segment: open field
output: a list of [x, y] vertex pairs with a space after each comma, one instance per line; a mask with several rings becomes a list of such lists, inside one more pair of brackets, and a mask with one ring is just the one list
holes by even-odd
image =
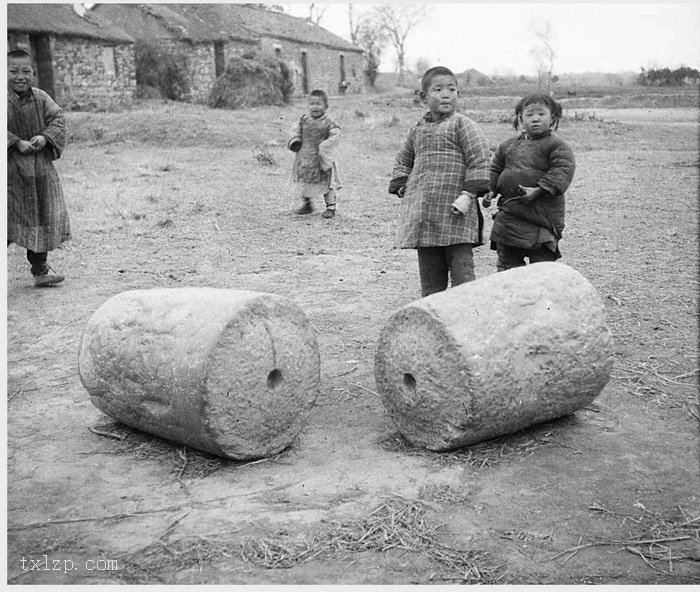
[[[589, 279], [601, 295], [615, 340], [615, 369], [603, 393], [590, 405], [572, 415], [451, 453], [432, 453], [410, 447], [396, 432], [376, 393], [373, 372], [374, 347], [382, 324], [395, 310], [420, 296], [415, 252], [393, 249], [397, 199], [386, 192], [393, 159], [409, 125], [423, 112], [408, 93], [332, 99], [331, 112], [343, 129], [340, 169], [344, 183], [336, 219], [294, 216], [288, 181], [293, 155], [285, 149], [288, 131], [304, 109], [304, 103], [239, 112], [152, 101], [124, 113], [68, 113], [69, 146], [57, 165], [69, 202], [75, 238], [50, 256], [52, 266], [66, 275], [66, 283], [52, 289], [34, 290], [23, 250], [10, 245], [7, 258], [8, 492], [8, 581], [19, 584], [198, 583], [221, 584], [700, 584], [700, 474], [698, 456], [698, 110], [688, 107], [615, 109], [599, 104], [575, 107], [593, 115], [579, 120], [568, 107], [559, 132], [574, 148], [578, 169], [567, 197], [567, 227], [562, 245], [563, 260]], [[291, 298], [307, 313], [321, 349], [321, 389], [305, 429], [291, 447], [272, 458], [249, 462], [227, 461], [129, 429], [102, 414], [90, 402], [78, 376], [77, 357], [81, 332], [90, 315], [111, 296], [131, 288], [204, 286], [276, 293]], [[514, 99], [464, 98], [462, 106], [479, 121], [494, 146], [512, 134], [510, 112]], [[478, 278], [495, 272], [495, 253], [482, 246], [475, 255]], [[28, 569], [44, 557], [57, 569]]]

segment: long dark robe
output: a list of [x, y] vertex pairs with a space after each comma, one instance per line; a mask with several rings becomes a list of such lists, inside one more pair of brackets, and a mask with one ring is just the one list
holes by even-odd
[[[60, 157], [64, 149], [66, 133], [64, 112], [47, 93], [37, 88], [33, 88], [21, 98], [14, 92], [8, 89], [8, 113], [7, 230], [8, 241], [36, 252], [44, 252], [52, 250], [71, 238], [70, 224], [61, 183], [52, 161]], [[28, 140], [37, 135], [43, 135], [48, 141], [42, 151], [24, 156], [17, 151], [16, 145], [19, 140]]]

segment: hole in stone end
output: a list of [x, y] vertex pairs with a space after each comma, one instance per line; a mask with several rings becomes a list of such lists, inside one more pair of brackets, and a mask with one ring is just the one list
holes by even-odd
[[403, 382], [405, 386], [413, 390], [415, 390], [416, 385], [416, 381], [413, 375], [409, 373], [404, 373], [403, 378]]
[[280, 385], [283, 381], [283, 377], [281, 371], [277, 369], [273, 369], [269, 374], [267, 380], [267, 385], [269, 389], [274, 389]]

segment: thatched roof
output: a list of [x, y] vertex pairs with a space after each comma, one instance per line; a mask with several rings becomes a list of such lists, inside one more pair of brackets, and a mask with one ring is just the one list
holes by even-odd
[[130, 32], [136, 39], [149, 39], [167, 37], [197, 43], [216, 41], [236, 40], [253, 44], [257, 43], [257, 37], [237, 22], [223, 23], [211, 7], [216, 5], [208, 4], [95, 4], [91, 10], [100, 22], [111, 22]]
[[198, 4], [98, 4], [93, 6], [92, 10], [101, 22], [108, 20], [140, 40], [165, 36], [197, 43], [209, 41], [237, 40], [256, 44], [261, 37], [291, 41], [311, 45], [319, 45], [350, 52], [363, 52], [360, 48], [327, 30], [304, 19], [277, 12], [243, 4], [202, 3]]
[[75, 11], [72, 4], [35, 4], [7, 4], [7, 31], [13, 33], [46, 34], [58, 36], [68, 36], [122, 43], [133, 43], [135, 39], [124, 31], [111, 23], [99, 23], [87, 12], [84, 17], [79, 16]]
[[234, 23], [238, 23], [247, 29], [262, 37], [274, 38], [312, 45], [315, 44], [345, 51], [362, 52], [362, 49], [339, 36], [334, 34], [320, 26], [312, 23], [306, 19], [291, 16], [287, 14], [259, 8], [242, 4], [211, 4], [205, 5], [215, 10], [219, 17], [221, 23], [227, 26]]

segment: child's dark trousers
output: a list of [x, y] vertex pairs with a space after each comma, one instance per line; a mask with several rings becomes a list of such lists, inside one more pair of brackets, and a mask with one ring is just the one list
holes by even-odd
[[472, 244], [465, 243], [448, 246], [422, 247], [417, 248], [422, 297], [448, 289], [448, 279], [450, 279], [453, 287], [475, 279], [473, 257]]
[[497, 267], [497, 271], [503, 271], [517, 267], [526, 266], [525, 258], [528, 258], [530, 263], [543, 262], [552, 262], [558, 259], [560, 256], [544, 246], [537, 249], [524, 249], [500, 244], [496, 244], [497, 258], [498, 256]]
[[[48, 253], [46, 252], [35, 252], [27, 249], [26, 253], [27, 259], [31, 265], [31, 271], [33, 275], [38, 275], [47, 273], [48, 269], [47, 261]], [[7, 246], [13, 243], [7, 240]]]

